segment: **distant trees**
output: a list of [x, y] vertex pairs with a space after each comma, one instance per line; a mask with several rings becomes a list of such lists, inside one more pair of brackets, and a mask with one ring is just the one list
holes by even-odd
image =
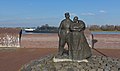
[[117, 25], [116, 28], [117, 31], [120, 31], [120, 25]]
[[120, 25], [100, 25], [102, 26], [96, 25], [92, 25], [88, 27], [91, 31], [120, 31]]
[[116, 29], [114, 25], [102, 25], [101, 28], [101, 30], [106, 31], [115, 31]]
[[88, 27], [90, 30], [95, 31], [101, 30], [101, 27], [98, 25], [92, 25]]
[[[120, 31], [120, 25], [91, 25], [87, 26], [88, 29], [92, 31]], [[43, 24], [45, 25], [34, 27], [24, 27], [21, 29], [30, 28], [34, 28], [36, 31], [50, 31], [57, 32], [58, 31], [58, 27], [52, 26], [47, 25], [49, 24]], [[36, 28], [37, 29], [35, 29], [35, 28]]]
[[[94, 31], [120, 31], [120, 25], [91, 25], [87, 27], [89, 30]], [[58, 27], [52, 26], [47, 25], [49, 24], [44, 24], [46, 25], [39, 26], [35, 29], [37, 30], [41, 30], [50, 31], [48, 30], [53, 31], [58, 31]]]
[[36, 29], [36, 30], [40, 30], [43, 31], [41, 30], [48, 31], [57, 31], [58, 29], [58, 27], [50, 26], [47, 24], [43, 25], [40, 27], [39, 25]]
[[[89, 30], [94, 31], [120, 31], [120, 25], [91, 25], [87, 27]], [[52, 26], [47, 25], [49, 24], [44, 24], [46, 25], [39, 26], [35, 29], [38, 30], [44, 31], [42, 30], [47, 31], [58, 31], [58, 27]]]

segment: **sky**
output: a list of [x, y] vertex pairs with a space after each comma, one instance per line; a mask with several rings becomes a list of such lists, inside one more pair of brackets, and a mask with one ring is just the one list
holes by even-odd
[[70, 14], [70, 19], [71, 17], [72, 21], [74, 16], [78, 16], [80, 20], [83, 20], [86, 24], [87, 25], [104, 25], [108, 24], [113, 25], [120, 25], [120, 0], [0, 0], [0, 27], [35, 27], [40, 26], [46, 24], [50, 25], [51, 26], [59, 26], [61, 21], [64, 19], [64, 14], [65, 12], [69, 12]]

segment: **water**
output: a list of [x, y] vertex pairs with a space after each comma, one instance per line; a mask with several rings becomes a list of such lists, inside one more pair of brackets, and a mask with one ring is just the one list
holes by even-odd
[[53, 34], [51, 33], [40, 33], [28, 32], [22, 31], [22, 34]]
[[91, 33], [93, 34], [120, 34], [120, 32], [110, 31], [101, 31], [95, 32], [95, 31]]
[[[120, 34], [120, 32], [110, 31], [96, 31], [92, 32], [92, 34]], [[28, 32], [22, 31], [22, 34], [50, 34], [48, 33], [38, 33]]]

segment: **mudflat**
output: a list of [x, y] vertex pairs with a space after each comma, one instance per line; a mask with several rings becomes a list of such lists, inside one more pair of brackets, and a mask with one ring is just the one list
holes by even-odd
[[120, 41], [119, 37], [120, 39], [120, 34], [96, 34], [95, 36], [94, 34], [94, 39], [97, 40], [97, 41], [94, 46], [94, 48], [98, 48], [107, 49], [120, 49]]
[[16, 49], [1, 49], [0, 52], [0, 71], [18, 71], [22, 66], [23, 65], [31, 61], [32, 60], [38, 59], [52, 53], [54, 53], [58, 50], [57, 49], [51, 48], [18, 48]]
[[[58, 46], [59, 41], [58, 43], [58, 41], [59, 39], [57, 34], [26, 34], [22, 35], [22, 40], [21, 47], [24, 48], [57, 48]], [[94, 44], [94, 48], [105, 49], [120, 49], [120, 41], [119, 37], [120, 39], [120, 34], [109, 34], [111, 35], [107, 34], [95, 34], [97, 35], [92, 35], [94, 36], [94, 40], [98, 41]]]
[[59, 44], [58, 45], [58, 41], [59, 39], [57, 34], [23, 34], [22, 36], [21, 47], [24, 48], [57, 48]]

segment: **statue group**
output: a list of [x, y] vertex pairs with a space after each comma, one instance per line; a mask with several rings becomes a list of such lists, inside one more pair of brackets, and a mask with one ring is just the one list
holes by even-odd
[[[86, 38], [84, 34], [85, 27], [85, 23], [81, 20], [80, 21], [76, 15], [73, 19], [73, 22], [70, 18], [70, 17], [69, 13], [65, 13], [65, 19], [61, 21], [61, 23], [59, 27], [59, 33], [58, 31], [59, 41], [59, 54], [54, 55], [49, 55], [44, 58], [38, 59], [40, 60], [35, 60], [31, 62], [23, 67], [22, 67], [20, 71], [120, 71], [120, 59], [115, 59], [108, 57], [104, 56], [100, 56], [92, 55], [91, 50], [91, 48], [90, 48]], [[69, 45], [68, 46], [68, 49], [66, 53], [65, 48], [65, 44]]]
[[69, 59], [77, 60], [81, 60], [89, 58], [92, 56], [91, 49], [88, 44], [88, 43], [84, 34], [85, 27], [85, 23], [81, 20], [80, 21], [76, 15], [73, 19], [73, 22], [70, 18], [70, 14], [68, 13], [69, 12], [65, 13], [65, 19], [61, 21], [59, 28], [58, 34], [59, 38], [59, 50], [58, 52], [61, 57], [63, 55], [65, 50], [64, 49], [66, 43], [68, 45], [68, 49], [67, 54], [68, 52]]

